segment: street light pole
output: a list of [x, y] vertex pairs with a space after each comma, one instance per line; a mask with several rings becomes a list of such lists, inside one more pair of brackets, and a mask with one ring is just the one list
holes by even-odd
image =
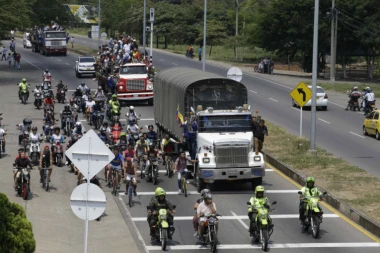
[[318, 34], [319, 12], [319, 0], [315, 0], [314, 15], [314, 25], [313, 46], [313, 55], [312, 76], [312, 90], [311, 111], [311, 126], [310, 147], [310, 151], [315, 151], [316, 140], [316, 88], [317, 84], [318, 66]]
[[204, 28], [203, 45], [203, 57], [202, 66], [202, 70], [205, 71], [206, 55], [206, 25], [207, 21], [206, 23], [207, 17], [206, 19], [207, 11], [207, 0], [204, 0]]
[[144, 58], [145, 60], [145, 56], [146, 48], [145, 50], [146, 42], [146, 0], [144, 0], [144, 10], [143, 25], [143, 47], [144, 53], [143, 51]]
[[331, 19], [331, 40], [330, 67], [330, 82], [333, 83], [335, 82], [335, 76], [336, 58], [336, 53], [335, 42], [337, 38], [336, 39], [335, 32], [335, 27], [334, 29], [336, 16], [335, 13], [335, 0], [332, 0]]
[[100, 46], [100, 22], [101, 24], [100, 19], [101, 15], [100, 14], [100, 0], [98, 2], [98, 49]]
[[[235, 4], [236, 8], [236, 27], [235, 36], [238, 36], [238, 0], [236, 0]], [[238, 58], [238, 50], [237, 41], [235, 38], [235, 60], [239, 59]]]

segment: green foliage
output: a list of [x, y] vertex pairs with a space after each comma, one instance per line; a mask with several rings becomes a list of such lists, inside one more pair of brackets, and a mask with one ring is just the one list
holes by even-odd
[[21, 252], [26, 253], [31, 253], [35, 251], [36, 245], [32, 229], [32, 224], [27, 220], [25, 212], [23, 208], [19, 205], [15, 203], [10, 202], [5, 194], [1, 193], [0, 194], [0, 252], [13, 253], [17, 253]]
[[10, 0], [1, 0], [0, 17], [0, 37], [2, 37], [6, 34], [10, 34], [10, 30], [14, 30], [17, 28], [21, 29], [26, 27], [31, 23], [29, 18], [32, 13], [31, 6], [34, 2], [34, 0], [16, 0], [18, 1]]

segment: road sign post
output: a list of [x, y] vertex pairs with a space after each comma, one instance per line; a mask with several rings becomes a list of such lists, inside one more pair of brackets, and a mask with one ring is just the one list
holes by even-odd
[[310, 100], [312, 96], [312, 92], [308, 86], [303, 82], [302, 82], [298, 84], [297, 87], [290, 92], [290, 95], [295, 102], [294, 104], [297, 103], [300, 107], [300, 138], [302, 138], [302, 120], [303, 106]]
[[87, 184], [77, 186], [72, 193], [70, 200], [71, 200], [70, 205], [75, 215], [85, 221], [84, 252], [87, 253], [88, 229], [88, 221], [100, 217], [105, 209], [105, 196], [103, 191], [98, 187], [94, 185], [90, 185], [90, 180], [110, 162], [114, 158], [114, 154], [109, 149], [93, 130], [90, 130], [69, 149], [65, 153], [67, 157], [71, 160], [78, 169], [87, 179]]

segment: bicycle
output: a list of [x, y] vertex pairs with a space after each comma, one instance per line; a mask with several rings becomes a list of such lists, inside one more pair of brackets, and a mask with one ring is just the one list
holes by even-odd
[[41, 169], [42, 171], [42, 186], [48, 193], [49, 189], [49, 178], [48, 174], [49, 172], [49, 168], [43, 168]]
[[181, 173], [181, 189], [183, 194], [184, 192], [185, 197], [189, 196], [187, 194], [188, 183], [187, 182], [186, 176], [188, 172], [188, 171], [186, 168], [182, 173], [180, 172], [177, 173]]
[[145, 175], [145, 167], [144, 158], [148, 159], [147, 158], [147, 157], [143, 152], [139, 151], [137, 151], [137, 164], [141, 174], [140, 175], [141, 179], [144, 179]]
[[[118, 174], [116, 168], [111, 166], [110, 169], [111, 171], [112, 169], [111, 175], [111, 179], [108, 183], [109, 188], [111, 188], [111, 184], [113, 189], [111, 194], [114, 194], [112, 195], [117, 196], [118, 194], [117, 185], [118, 187], [118, 179], [117, 181]], [[108, 175], [109, 171], [107, 174], [108, 177], [109, 173]]]
[[129, 206], [132, 207], [132, 197], [134, 196], [132, 196], [134, 193], [133, 182], [132, 182], [134, 178], [133, 177], [131, 178], [130, 179], [127, 186], [128, 202]]
[[169, 153], [165, 153], [165, 164], [166, 162], [165, 169], [169, 179], [170, 178], [171, 178], [173, 174], [172, 165], [172, 160], [171, 158], [172, 154], [171, 152]]

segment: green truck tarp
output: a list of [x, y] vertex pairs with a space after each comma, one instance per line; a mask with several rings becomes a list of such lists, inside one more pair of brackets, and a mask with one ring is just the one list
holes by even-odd
[[176, 113], [178, 105], [181, 113], [184, 117], [189, 115], [191, 106], [196, 110], [198, 105], [202, 105], [203, 109], [211, 106], [214, 110], [223, 109], [233, 109], [247, 103], [247, 88], [241, 83], [219, 75], [191, 68], [177, 67], [161, 70], [154, 78], [154, 116], [157, 125], [177, 138], [182, 137], [182, 131], [176, 118]]

